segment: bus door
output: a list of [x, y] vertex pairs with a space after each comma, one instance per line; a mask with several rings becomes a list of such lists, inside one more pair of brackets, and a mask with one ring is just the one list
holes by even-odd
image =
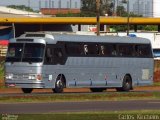
[[44, 69], [45, 76], [47, 77], [47, 79], [45, 83], [46, 88], [48, 88], [52, 87], [51, 81], [55, 80], [59, 74], [64, 74], [62, 73], [63, 65], [64, 65], [66, 61], [66, 57], [65, 52], [63, 46], [55, 45], [51, 44], [53, 45], [47, 45], [46, 48], [45, 53], [44, 66], [45, 64]]

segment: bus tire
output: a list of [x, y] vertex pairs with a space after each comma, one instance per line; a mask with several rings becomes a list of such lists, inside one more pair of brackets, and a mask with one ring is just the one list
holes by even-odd
[[125, 78], [124, 76], [122, 87], [118, 88], [116, 88], [117, 91], [122, 92], [124, 91], [127, 92], [132, 89], [132, 81], [130, 76], [129, 75], [125, 75]]
[[32, 88], [22, 88], [23, 93], [30, 93], [34, 90]]
[[56, 88], [52, 89], [54, 93], [62, 93], [65, 87], [65, 85], [64, 78], [62, 76], [58, 76], [58, 77], [55, 83], [55, 87]]
[[107, 89], [105, 88], [90, 88], [91, 92], [102, 92]]

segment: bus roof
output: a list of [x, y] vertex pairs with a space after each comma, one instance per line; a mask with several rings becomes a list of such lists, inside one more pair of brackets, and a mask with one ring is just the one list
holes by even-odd
[[112, 36], [99, 36], [83, 35], [54, 35], [54, 42], [62, 41], [71, 42], [102, 42], [106, 43], [104, 42], [109, 43], [146, 43], [150, 44], [150, 40], [144, 38], [134, 37], [128, 37]]
[[[61, 41], [66, 42], [95, 42], [112, 43], [137, 43], [146, 44], [150, 44], [150, 40], [144, 38], [134, 37], [130, 37], [124, 36], [126, 37], [118, 36], [101, 36], [85, 35], [76, 35], [60, 34], [49, 34], [45, 35], [35, 34], [32, 35], [34, 36], [25, 34], [21, 36], [15, 39], [25, 39], [29, 38], [27, 39], [34, 39], [36, 42], [41, 40], [45, 41], [49, 44], [56, 44], [58, 42], [63, 42]], [[14, 38], [13, 40], [12, 38], [10, 42], [15, 42], [15, 40]]]

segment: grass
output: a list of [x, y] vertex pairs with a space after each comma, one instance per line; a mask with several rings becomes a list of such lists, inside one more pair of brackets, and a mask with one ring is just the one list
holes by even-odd
[[0, 79], [4, 74], [4, 61], [3, 61], [1, 62], [0, 63]]
[[[153, 120], [160, 119], [160, 110], [143, 110], [141, 111], [124, 111], [116, 112], [118, 111], [110, 112], [84, 112], [66, 113], [61, 113], [43, 114], [29, 114], [11, 115], [0, 115], [0, 118], [9, 117], [9, 116], [13, 118], [17, 118], [19, 120], [99, 120], [124, 120], [137, 120], [143, 117], [143, 119], [147, 120], [147, 117], [152, 116], [153, 118], [153, 115], [155, 119], [151, 119]], [[128, 119], [127, 118], [128, 116]]]
[[160, 82], [156, 82], [152, 85], [155, 86], [160, 86]]
[[0, 63], [0, 83], [3, 82], [1, 80], [3, 80], [4, 72], [4, 61]]
[[160, 98], [160, 92], [150, 92], [152, 93], [144, 92], [111, 92], [107, 92], [103, 94], [82, 94], [84, 93], [78, 94], [79, 93], [75, 94], [48, 94], [44, 95], [30, 94], [31, 95], [27, 94], [14, 96], [0, 96], [0, 103], [29, 103], [46, 102], [69, 102], [86, 101], [116, 101], [133, 100], [159, 100]]

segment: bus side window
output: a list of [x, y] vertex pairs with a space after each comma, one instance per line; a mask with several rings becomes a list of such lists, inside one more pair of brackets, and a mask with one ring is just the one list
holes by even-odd
[[114, 49], [114, 45], [112, 44], [101, 44], [99, 48], [100, 50], [99, 49], [99, 54], [102, 56], [115, 56], [116, 54], [116, 49]]
[[54, 48], [54, 56], [55, 60], [54, 58], [54, 64], [63, 64], [64, 56], [61, 48]]
[[113, 45], [112, 48], [112, 56], [116, 56], [117, 54], [116, 49], [116, 45]]
[[151, 52], [150, 48], [151, 49], [150, 45], [146, 44], [147, 45], [137, 45], [135, 48], [135, 50], [137, 54], [137, 56], [142, 57], [151, 57], [151, 53], [150, 50]]
[[88, 45], [85, 44], [84, 47], [84, 54], [87, 55], [88, 55]]
[[101, 53], [100, 54], [100, 49], [98, 44], [96, 44], [95, 48], [96, 46], [96, 55], [100, 55]]
[[55, 57], [60, 58], [63, 56], [62, 53], [61, 49], [59, 48], [55, 48], [54, 52], [55, 51], [54, 53]]
[[47, 48], [46, 51], [45, 58], [47, 63], [52, 63], [53, 61], [52, 49], [51, 48]]
[[105, 56], [110, 56], [110, 45], [106, 45], [108, 44], [104, 45], [100, 45], [100, 55]]
[[139, 46], [136, 46], [136, 56], [141, 56], [141, 49], [140, 51]]
[[105, 46], [103, 45], [100, 46], [101, 53], [99, 54], [104, 55], [105, 55]]
[[125, 57], [130, 57], [134, 56], [134, 52], [133, 45], [123, 44], [122, 44], [118, 46], [119, 50], [119, 55]]
[[[75, 56], [84, 55], [85, 51], [84, 53], [84, 45], [83, 47], [82, 43], [78, 43], [70, 42], [72, 43], [67, 43], [65, 47], [66, 51], [66, 53], [70, 56]], [[87, 52], [87, 51], [86, 50], [86, 52]]]
[[100, 54], [99, 51], [100, 53], [99, 49], [99, 45], [94, 43], [90, 43], [88, 44], [84, 44], [84, 54], [87, 55], [96, 56]]

